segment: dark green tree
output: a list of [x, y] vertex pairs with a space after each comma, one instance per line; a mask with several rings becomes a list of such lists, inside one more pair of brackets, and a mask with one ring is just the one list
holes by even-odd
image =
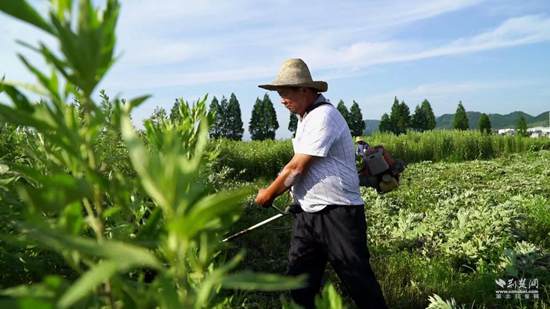
[[424, 130], [431, 130], [435, 129], [436, 125], [436, 119], [434, 113], [428, 100], [426, 99], [425, 98], [421, 104], [421, 109], [425, 115], [426, 121], [424, 128]]
[[222, 96], [222, 97], [219, 103], [219, 114], [220, 120], [218, 129], [219, 129], [220, 134], [219, 138], [227, 138], [229, 134], [228, 121], [228, 106], [229, 102], [225, 96]]
[[351, 128], [350, 124], [350, 113], [347, 108], [343, 100], [340, 100], [337, 106], [338, 111], [340, 112], [343, 117], [350, 128]]
[[522, 114], [518, 119], [516, 126], [516, 130], [518, 135], [521, 136], [528, 136], [527, 131], [527, 123], [525, 118]]
[[277, 118], [276, 112], [274, 108], [273, 104], [269, 97], [267, 93], [266, 93], [262, 101], [263, 103], [263, 108], [266, 120], [266, 138], [271, 139], [275, 139], [276, 131], [279, 127], [279, 124]]
[[397, 124], [400, 116], [400, 105], [399, 101], [396, 96], [395, 98], [394, 96], [394, 102], [393, 102], [389, 116], [390, 125], [388, 127], [391, 132], [398, 134]]
[[482, 113], [479, 120], [479, 129], [481, 132], [482, 133], [490, 134], [491, 132], [491, 123], [488, 115], [484, 113]]
[[411, 120], [410, 111], [408, 107], [403, 100], [400, 104], [396, 96], [394, 100], [389, 118], [391, 123], [391, 131], [397, 134], [401, 134], [406, 133], [407, 129], [411, 127]]
[[384, 113], [381, 118], [381, 120], [379, 124], [379, 131], [382, 132], [393, 132], [393, 130], [390, 118], [387, 113]]
[[350, 109], [350, 121], [348, 125], [350, 129], [352, 136], [361, 136], [364, 134], [365, 126], [365, 121], [363, 120], [363, 116], [360, 108], [357, 102], [353, 100], [353, 103]]
[[424, 99], [424, 100], [421, 104], [416, 106], [415, 111], [411, 119], [411, 126], [414, 130], [421, 131], [431, 130], [435, 128], [436, 124], [435, 116], [431, 108], [430, 104], [428, 100]]
[[288, 126], [288, 129], [293, 135], [294, 138], [296, 133], [297, 128], [297, 124], [298, 120], [297, 115], [291, 112]]
[[[227, 105], [227, 109], [225, 115], [225, 127], [226, 131], [224, 137], [233, 140], [241, 140], [244, 132], [243, 124], [241, 116], [241, 112], [239, 102], [233, 92], [230, 97], [229, 102]], [[222, 111], [223, 109], [223, 103], [222, 105]]]
[[171, 122], [177, 122], [181, 121], [181, 115], [179, 111], [180, 102], [181, 101], [176, 99], [176, 100], [171, 109], [170, 112], [169, 118]]
[[467, 130], [469, 127], [469, 123], [467, 115], [464, 107], [461, 101], [460, 101], [457, 108], [454, 118], [453, 123], [453, 128], [459, 130]]
[[249, 124], [249, 131], [251, 135], [251, 140], [257, 140], [274, 139], [276, 131], [279, 127], [277, 119], [275, 110], [269, 97], [266, 93], [261, 101], [258, 97], [253, 107], [252, 114]]
[[426, 115], [424, 111], [421, 107], [420, 105], [416, 105], [415, 111], [412, 117], [411, 124], [412, 128], [417, 131], [424, 131], [427, 126], [427, 119]]
[[400, 105], [400, 117], [397, 126], [399, 133], [406, 133], [407, 129], [411, 128], [411, 119], [410, 110], [409, 108], [403, 100]]
[[214, 139], [222, 137], [223, 119], [224, 114], [219, 103], [217, 98], [214, 96], [211, 103], [209, 107], [209, 111], [215, 113], [214, 123], [210, 124], [209, 133], [210, 138], [214, 138]]
[[263, 108], [263, 101], [257, 98], [253, 107], [251, 117], [249, 124], [249, 132], [252, 140], [265, 140], [264, 124], [267, 122], [264, 118]]

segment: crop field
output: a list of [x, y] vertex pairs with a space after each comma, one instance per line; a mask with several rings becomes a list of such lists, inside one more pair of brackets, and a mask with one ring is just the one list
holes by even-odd
[[[496, 308], [507, 307], [545, 308], [550, 302], [550, 251], [550, 150], [510, 155], [492, 160], [479, 160], [463, 162], [422, 162], [409, 165], [399, 190], [380, 196], [374, 190], [361, 188], [366, 207], [369, 246], [371, 261], [391, 308], [424, 308], [430, 304], [429, 297], [436, 294], [450, 302], [454, 298], [456, 306]], [[242, 264], [252, 269], [284, 272], [290, 229], [290, 219], [286, 218], [254, 232], [236, 241], [234, 248], [247, 248], [247, 257]], [[523, 300], [496, 299], [496, 280], [521, 279], [538, 280], [539, 300]], [[243, 228], [276, 213], [256, 208], [251, 204], [237, 225]], [[261, 307], [268, 303], [278, 301], [278, 295], [257, 294], [241, 295], [250, 308]], [[338, 282], [333, 272], [329, 272], [329, 281]], [[284, 197], [279, 206], [284, 207]]]

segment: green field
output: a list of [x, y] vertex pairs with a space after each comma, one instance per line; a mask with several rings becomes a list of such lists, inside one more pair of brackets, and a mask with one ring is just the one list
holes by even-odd
[[[436, 293], [445, 299], [454, 298], [458, 304], [492, 307], [547, 306], [550, 302], [550, 170], [550, 150], [506, 156], [494, 160], [451, 163], [439, 163], [423, 162], [409, 165], [399, 190], [381, 196], [369, 189], [363, 189], [362, 193], [365, 201], [371, 261], [391, 308], [422, 308], [428, 306], [428, 297]], [[233, 248], [247, 248], [247, 257], [242, 265], [254, 270], [284, 272], [290, 229], [290, 219], [286, 218], [254, 232], [234, 242]], [[526, 301], [497, 300], [495, 279], [522, 278], [538, 279], [540, 302]], [[235, 302], [235, 307], [244, 301], [251, 308], [261, 308], [272, 302], [279, 302], [278, 294], [257, 294], [242, 294]], [[249, 205], [234, 230], [250, 225], [275, 213]], [[329, 280], [338, 282], [333, 272], [329, 272]], [[286, 201], [283, 197], [278, 206], [283, 206]]]
[[[179, 98], [174, 119], [148, 119], [140, 131], [133, 126], [132, 111], [149, 98], [145, 95], [131, 99], [109, 98], [104, 91], [96, 101], [97, 88], [115, 61], [116, 27], [120, 7], [117, 0], [109, 0], [103, 8], [94, 8], [92, 0], [82, 0], [76, 8], [71, 1], [51, 1], [50, 14], [44, 17], [27, 1], [0, 1], [0, 11], [40, 30], [54, 40], [56, 49], [33, 42], [24, 42], [49, 66], [45, 71], [20, 57], [37, 82], [31, 85], [1, 81], [0, 128], [0, 308], [296, 308], [287, 300], [288, 291], [303, 286], [303, 278], [284, 277], [290, 221], [288, 217], [229, 243], [220, 242], [226, 236], [276, 213], [273, 209], [260, 209], [251, 203], [258, 188], [266, 185], [293, 154], [289, 141], [239, 142], [209, 139], [209, 127], [217, 115], [207, 110], [206, 97], [190, 105]], [[471, 131], [433, 131], [400, 135], [380, 134], [368, 138], [371, 144], [382, 144], [397, 157], [410, 163], [399, 189], [383, 196], [363, 188], [372, 264], [391, 308], [517, 308], [548, 308], [550, 301], [550, 140], [486, 135]], [[496, 284], [520, 279], [539, 283], [533, 288], [539, 299], [503, 300], [496, 299]], [[318, 308], [343, 308], [351, 303], [330, 269], [322, 295], [318, 300]], [[290, 202], [284, 195], [275, 202], [283, 208]], [[29, 91], [41, 98], [32, 100]]]

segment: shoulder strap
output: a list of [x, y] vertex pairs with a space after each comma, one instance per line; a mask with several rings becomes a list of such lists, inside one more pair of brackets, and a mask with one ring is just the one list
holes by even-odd
[[328, 105], [332, 105], [328, 102], [324, 101], [322, 102], [321, 102], [314, 104], [310, 105], [306, 110], [305, 113], [308, 114], [313, 110], [320, 106], [328, 104]]

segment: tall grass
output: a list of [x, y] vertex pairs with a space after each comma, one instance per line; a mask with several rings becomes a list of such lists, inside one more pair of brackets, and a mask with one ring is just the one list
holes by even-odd
[[[550, 138], [534, 138], [515, 136], [488, 135], [475, 131], [436, 130], [424, 132], [411, 132], [401, 135], [395, 135], [391, 133], [379, 133], [365, 138], [370, 145], [382, 145], [396, 157], [404, 160], [408, 163], [427, 161], [434, 161], [459, 162], [480, 159], [489, 159], [520, 152], [550, 149]], [[250, 181], [259, 177], [272, 178], [289, 161], [293, 153], [291, 140], [274, 141], [270, 140], [245, 142], [241, 141], [218, 140], [211, 142], [211, 147], [218, 147], [220, 154], [217, 161], [212, 165], [213, 170], [217, 172], [225, 169], [231, 177], [243, 180]]]
[[513, 153], [517, 153], [527, 151], [535, 151], [545, 149], [550, 149], [550, 139], [544, 138], [533, 138], [517, 136], [509, 136], [489, 135], [483, 134], [478, 131], [438, 130], [423, 132], [409, 132], [403, 135], [396, 135], [389, 133], [379, 133], [367, 138], [368, 142], [372, 145], [382, 144], [395, 156], [403, 159], [407, 162], [436, 161], [444, 161], [457, 162], [480, 159], [489, 159]]

